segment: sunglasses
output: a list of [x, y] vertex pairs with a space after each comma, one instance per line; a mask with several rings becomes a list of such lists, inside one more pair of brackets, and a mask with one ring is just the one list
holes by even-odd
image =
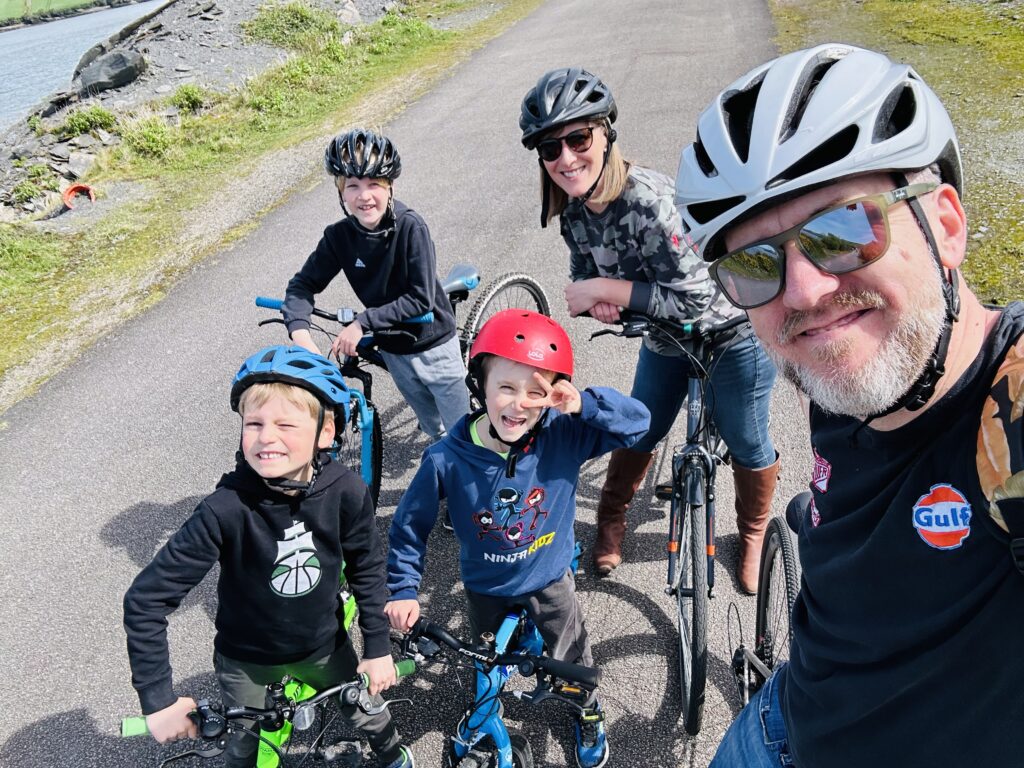
[[562, 142], [574, 153], [581, 153], [590, 149], [593, 141], [593, 127], [585, 127], [572, 131], [564, 136], [544, 139], [537, 144], [536, 148], [541, 159], [547, 162], [552, 162], [558, 159], [562, 152]]
[[927, 194], [938, 187], [936, 183], [920, 183], [899, 188], [886, 193], [858, 198], [817, 213], [805, 221], [770, 238], [749, 244], [725, 255], [709, 265], [709, 272], [730, 301], [739, 308], [750, 309], [766, 304], [781, 294], [785, 286], [785, 245], [792, 241], [804, 256], [823, 272], [833, 275], [845, 274], [869, 265], [885, 254], [890, 242], [890, 229], [887, 211], [894, 204]]

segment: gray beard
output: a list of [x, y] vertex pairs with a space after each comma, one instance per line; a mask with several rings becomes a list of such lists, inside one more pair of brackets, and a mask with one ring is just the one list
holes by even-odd
[[[884, 412], [901, 398], [920, 376], [934, 350], [945, 321], [945, 308], [940, 285], [935, 279], [935, 291], [927, 291], [929, 299], [909, 308], [897, 325], [882, 342], [877, 354], [860, 368], [852, 371], [842, 365], [852, 350], [852, 341], [843, 339], [826, 345], [817, 351], [818, 361], [826, 366], [825, 374], [819, 373], [787, 361], [775, 348], [765, 345], [767, 352], [783, 375], [820, 408], [827, 412], [862, 419]], [[882, 309], [888, 305], [883, 296], [875, 292], [861, 291], [836, 297], [832, 304]], [[931, 278], [942, 280], [935, 269]], [[785, 326], [781, 335], [785, 339]]]

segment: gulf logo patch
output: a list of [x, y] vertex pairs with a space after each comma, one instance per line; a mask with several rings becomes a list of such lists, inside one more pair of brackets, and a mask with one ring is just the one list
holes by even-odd
[[919, 498], [913, 509], [913, 524], [919, 535], [929, 546], [942, 550], [958, 549], [970, 534], [971, 507], [964, 494], [949, 484], [938, 484], [931, 487], [930, 491]]

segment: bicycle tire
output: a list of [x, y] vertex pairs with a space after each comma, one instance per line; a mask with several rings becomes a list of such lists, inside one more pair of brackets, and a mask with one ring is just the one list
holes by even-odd
[[[460, 759], [455, 756], [453, 746], [449, 738], [446, 745], [444, 765], [448, 768], [497, 768], [497, 753], [493, 749], [487, 754], [474, 749], [464, 757]], [[534, 768], [534, 763], [531, 746], [525, 736], [517, 733], [510, 733], [509, 737], [511, 745], [513, 768]]]
[[761, 555], [755, 625], [755, 653], [769, 669], [774, 669], [778, 662], [788, 659], [791, 636], [791, 617], [800, 582], [800, 568], [795, 543], [795, 536], [782, 517], [773, 517], [767, 528]]
[[460, 332], [460, 347], [462, 351], [464, 362], [468, 364], [469, 353], [474, 339], [485, 322], [497, 312], [507, 309], [516, 308], [529, 309], [544, 315], [550, 316], [550, 308], [548, 300], [540, 283], [531, 276], [521, 273], [507, 273], [498, 277], [487, 286], [473, 305]]
[[[338, 460], [358, 474], [366, 481], [367, 479], [363, 472], [362, 451], [362, 442], [364, 438], [359, 410], [357, 406], [357, 400], [352, 398], [349, 418], [342, 432], [337, 436], [338, 446]], [[371, 463], [367, 485], [370, 490], [374, 506], [378, 505], [381, 483], [383, 458], [382, 427], [378, 410], [371, 402], [366, 401], [367, 408], [372, 412], [372, 428], [369, 434]]]
[[680, 530], [678, 572], [678, 586], [676, 590], [677, 620], [679, 635], [679, 677], [682, 719], [685, 731], [692, 736], [698, 734], [702, 725], [707, 676], [707, 623], [708, 601], [706, 553], [706, 530], [705, 507], [683, 503], [684, 518]]

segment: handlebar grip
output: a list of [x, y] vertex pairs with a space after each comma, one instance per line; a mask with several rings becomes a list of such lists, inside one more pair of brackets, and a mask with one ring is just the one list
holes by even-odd
[[441, 627], [425, 619], [421, 618], [416, 623], [413, 631], [418, 636], [425, 636], [436, 641], [440, 642], [457, 651], [464, 647], [462, 643]]
[[434, 322], [434, 314], [431, 310], [421, 315], [404, 320], [403, 322], [413, 324], [428, 324]]
[[145, 716], [125, 717], [121, 722], [121, 738], [127, 738], [148, 735], [149, 733]]
[[284, 303], [282, 299], [278, 299], [267, 297], [258, 296], [255, 300], [255, 303], [258, 307], [280, 311], [282, 308]]
[[566, 681], [578, 683], [586, 688], [595, 688], [599, 685], [601, 677], [601, 671], [595, 668], [543, 657], [532, 658], [537, 667]]
[[403, 659], [395, 664], [396, 677], [399, 679], [414, 673], [416, 670], [416, 663], [414, 659]]

